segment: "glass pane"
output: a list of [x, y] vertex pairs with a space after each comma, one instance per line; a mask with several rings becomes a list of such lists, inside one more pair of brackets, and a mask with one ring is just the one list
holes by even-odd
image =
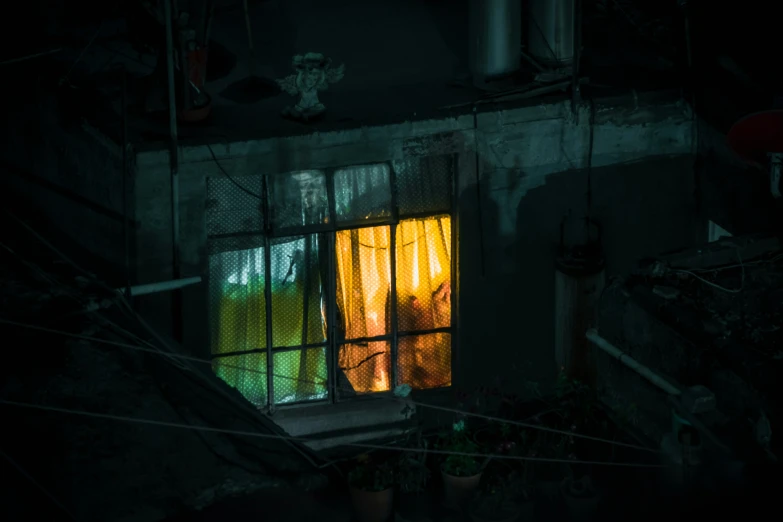
[[325, 302], [322, 293], [322, 280], [326, 280], [326, 274], [322, 272], [324, 268], [326, 257], [321, 255], [321, 249], [326, 246], [319, 235], [314, 234], [301, 237], [288, 239], [271, 247], [272, 309], [273, 347], [290, 347], [320, 343], [326, 340]]
[[398, 340], [398, 379], [401, 384], [408, 384], [415, 389], [427, 389], [451, 386], [451, 333], [435, 333], [430, 334], [411, 336], [401, 336]]
[[438, 156], [427, 158], [411, 158], [400, 161], [393, 162], [393, 167], [395, 171], [398, 197], [397, 204], [401, 216], [429, 212], [438, 212], [447, 211], [451, 208], [452, 192], [452, 174], [454, 166], [454, 160], [452, 156]]
[[396, 271], [398, 327], [400, 332], [429, 330], [451, 326], [451, 219], [447, 215], [429, 218], [404, 220], [397, 225], [396, 240]]
[[391, 354], [389, 341], [372, 341], [361, 343], [340, 345], [338, 356], [338, 393], [343, 397], [359, 394], [376, 392], [389, 391], [392, 385], [391, 380]]
[[222, 354], [266, 347], [266, 320], [264, 286], [264, 248], [256, 248], [241, 251], [225, 252], [213, 255], [209, 257], [210, 289], [210, 300], [209, 311], [211, 326], [211, 353]]
[[[262, 188], [262, 176], [237, 177], [236, 183], [225, 177], [217, 177], [207, 178], [206, 224], [208, 236], [246, 232], [259, 232], [263, 231]], [[238, 185], [245, 189], [244, 192]]]
[[326, 348], [314, 348], [304, 350], [290, 351], [274, 353], [274, 364], [273, 375], [275, 404], [325, 399], [327, 398], [327, 379]]
[[339, 231], [336, 235], [336, 295], [338, 312], [337, 341], [381, 336], [390, 332], [389, 300], [390, 288], [390, 261], [389, 242], [390, 228], [386, 226]]
[[270, 214], [273, 228], [277, 230], [294, 227], [324, 224], [329, 222], [329, 209], [325, 174], [319, 171], [304, 171], [306, 172], [288, 173], [269, 176], [270, 204]]
[[337, 170], [334, 175], [336, 217], [338, 222], [349, 222], [391, 217], [391, 193], [390, 170], [387, 164], [379, 164]]
[[214, 372], [229, 385], [235, 388], [249, 401], [258, 408], [266, 408], [267, 402], [266, 353], [254, 353], [243, 355], [221, 357], [213, 360], [212, 364]]

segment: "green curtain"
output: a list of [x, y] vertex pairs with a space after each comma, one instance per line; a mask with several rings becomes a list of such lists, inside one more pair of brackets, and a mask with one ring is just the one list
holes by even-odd
[[[267, 399], [266, 372], [266, 353], [233, 356], [228, 354], [249, 350], [266, 348], [266, 305], [264, 291], [264, 248], [220, 253], [210, 257], [212, 354], [226, 355], [213, 360], [213, 366], [217, 375], [259, 407], [265, 406]], [[325, 340], [325, 325], [323, 314], [317, 236], [308, 236], [274, 244], [271, 250], [273, 347], [280, 348], [314, 344]], [[298, 401], [326, 397], [326, 355], [324, 347], [304, 350], [285, 351], [274, 354], [274, 403]], [[303, 328], [306, 304], [308, 328]]]

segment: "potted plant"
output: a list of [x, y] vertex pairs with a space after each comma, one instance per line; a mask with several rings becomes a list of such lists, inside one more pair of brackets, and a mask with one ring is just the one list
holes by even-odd
[[401, 452], [396, 464], [396, 482], [401, 493], [422, 493], [425, 489], [430, 476], [430, 472], [426, 464], [426, 441], [421, 440], [420, 452]]
[[569, 477], [562, 482], [562, 494], [572, 520], [576, 522], [591, 520], [597, 510], [600, 500], [600, 496], [594, 487], [589, 475], [584, 475], [579, 481]]
[[461, 420], [453, 424], [451, 431], [442, 439], [439, 449], [444, 452], [453, 452], [443, 460], [441, 468], [444, 487], [445, 504], [449, 507], [462, 509], [468, 504], [478, 489], [484, 464], [475, 457], [465, 454], [478, 454], [479, 448], [468, 434], [464, 420]]
[[348, 479], [354, 511], [358, 522], [389, 522], [393, 512], [393, 500], [394, 468], [387, 462], [375, 462], [366, 454], [359, 457], [356, 466], [348, 473]]
[[558, 498], [562, 481], [569, 475], [570, 469], [565, 462], [568, 440], [567, 436], [545, 432], [539, 432], [536, 443], [527, 455], [535, 459], [545, 459], [534, 463], [534, 473], [538, 497], [545, 502], [553, 502]]
[[533, 504], [529, 500], [526, 485], [521, 474], [516, 471], [509, 472], [511, 473], [490, 475], [471, 504], [470, 515], [474, 522], [512, 522], [521, 518], [526, 519], [532, 518], [533, 512]]

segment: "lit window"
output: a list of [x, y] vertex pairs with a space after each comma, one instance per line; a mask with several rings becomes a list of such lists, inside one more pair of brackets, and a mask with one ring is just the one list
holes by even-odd
[[[266, 205], [245, 202], [239, 209], [232, 206], [233, 193], [214, 193], [212, 206], [220, 211], [207, 212], [209, 237], [210, 263], [210, 315], [214, 371], [258, 407], [318, 400], [337, 400], [355, 395], [388, 391], [403, 382], [417, 389], [444, 387], [451, 385], [452, 235], [451, 206], [453, 158], [441, 157], [376, 165], [268, 176], [256, 199], [266, 198]], [[266, 208], [266, 218], [257, 215], [259, 208]]]

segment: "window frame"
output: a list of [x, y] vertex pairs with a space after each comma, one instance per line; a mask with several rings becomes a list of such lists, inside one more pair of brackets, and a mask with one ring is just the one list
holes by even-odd
[[[265, 328], [266, 347], [211, 355], [212, 360], [255, 353], [266, 353], [266, 412], [271, 413], [278, 409], [283, 409], [360, 401], [391, 395], [398, 380], [398, 344], [401, 337], [443, 333], [450, 333], [451, 367], [451, 386], [421, 391], [435, 391], [452, 388], [454, 382], [458, 325], [457, 262], [458, 254], [457, 211], [459, 154], [447, 153], [417, 157], [423, 161], [428, 157], [446, 157], [448, 162], [450, 196], [448, 209], [400, 214], [398, 202], [397, 172], [391, 160], [367, 162], [322, 168], [302, 169], [290, 172], [261, 174], [261, 204], [263, 229], [258, 231], [221, 234], [206, 237], [208, 241], [226, 237], [261, 236], [264, 256], [264, 301], [266, 321]], [[450, 248], [451, 326], [399, 333], [398, 319], [396, 239], [399, 222], [409, 219], [433, 218], [439, 216], [448, 216], [451, 221]], [[327, 265], [328, 277], [326, 292], [327, 335], [324, 342], [275, 348], [273, 341], [272, 316], [272, 248], [275, 239], [318, 234], [326, 238]], [[339, 231], [374, 227], [389, 226], [390, 255], [390, 298], [395, 305], [391, 307], [391, 331], [385, 335], [356, 339], [337, 339], [336, 258], [336, 236]], [[329, 217], [329, 223], [282, 227], [276, 227], [272, 219], [270, 185], [272, 177], [289, 175], [306, 171], [319, 171], [325, 175]], [[385, 164], [389, 171], [391, 213], [388, 217], [338, 222], [336, 209], [335, 186], [335, 173], [339, 170]], [[337, 388], [340, 345], [365, 341], [389, 341], [391, 359], [390, 390], [382, 392], [361, 393], [348, 397], [342, 396]], [[276, 404], [274, 397], [274, 354], [318, 348], [326, 348], [327, 388], [326, 398], [305, 400]]]

